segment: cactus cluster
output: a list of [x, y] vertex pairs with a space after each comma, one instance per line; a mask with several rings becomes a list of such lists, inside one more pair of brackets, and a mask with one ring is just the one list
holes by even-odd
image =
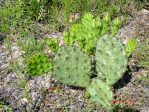
[[111, 89], [110, 89], [113, 84], [117, 82], [122, 76], [126, 70], [127, 66], [127, 56], [124, 48], [122, 44], [115, 38], [109, 35], [104, 35], [97, 41], [95, 57], [97, 74], [98, 78], [98, 79], [93, 80], [87, 89], [87, 93], [89, 94], [90, 98], [90, 100], [100, 104], [102, 104], [102, 106], [108, 109], [111, 109], [112, 107], [111, 102], [113, 98], [113, 93]]
[[[47, 40], [46, 42], [47, 44], [53, 52], [56, 52], [53, 62], [53, 73], [56, 79], [61, 82], [68, 85], [73, 86], [83, 87], [87, 88], [87, 92], [89, 95], [91, 100], [98, 103], [103, 105], [103, 107], [110, 109], [111, 107], [111, 101], [113, 98], [113, 93], [110, 87], [119, 80], [122, 76], [126, 70], [127, 66], [127, 55], [123, 46], [116, 38], [110, 35], [104, 35], [105, 33], [110, 32], [110, 16], [107, 14], [100, 22], [100, 18], [95, 18], [90, 14], [85, 14], [82, 19], [80, 24], [76, 24], [72, 26], [69, 30], [71, 32], [67, 33], [65, 31], [64, 36], [65, 46], [58, 47], [58, 40], [56, 39]], [[37, 76], [43, 73], [47, 72], [52, 69], [52, 64], [50, 60], [43, 54], [37, 53], [27, 60], [27, 67], [31, 76]], [[93, 69], [96, 69], [95, 73], [97, 73], [97, 79], [91, 81], [91, 72], [92, 68], [91, 61], [89, 57], [90, 55], [95, 56], [95, 61], [96, 67]], [[116, 19], [113, 24], [114, 28], [112, 31], [112, 35], [115, 35], [118, 29], [120, 23], [119, 19]]]
[[52, 68], [52, 62], [51, 61], [45, 54], [41, 53], [37, 53], [35, 54], [30, 57], [28, 57], [27, 62], [27, 67], [29, 74], [29, 75], [34, 76], [38, 76], [44, 73], [49, 72]]
[[126, 70], [127, 66], [127, 56], [125, 50], [123, 46], [116, 38], [109, 35], [104, 35], [97, 41], [96, 46], [95, 59], [96, 63], [97, 79], [94, 80], [90, 83], [91, 66], [90, 61], [87, 54], [82, 51], [78, 48], [77, 48], [70, 46], [64, 46], [59, 49], [55, 57], [54, 62], [54, 74], [57, 80], [61, 81], [65, 84], [74, 86], [85, 87], [87, 88], [87, 93], [89, 94], [91, 101], [93, 101], [97, 103], [102, 104], [102, 106], [108, 109], [112, 108], [111, 102], [113, 98], [113, 93], [110, 86], [117, 82], [122, 76]]
[[80, 49], [69, 46], [64, 46], [60, 48], [57, 53], [54, 60], [54, 65], [53, 70], [54, 68], [54, 74], [56, 78], [56, 79], [65, 84], [76, 86], [83, 87], [87, 87], [89, 85], [90, 79], [90, 72], [91, 68], [90, 61], [89, 57], [83, 52]]
[[110, 109], [112, 107], [111, 102], [113, 98], [113, 94], [111, 89], [110, 86], [109, 86], [104, 82], [98, 79], [94, 79], [89, 86], [88, 85], [87, 91], [90, 96], [90, 100], [99, 104], [102, 104], [103, 107]]
[[126, 70], [127, 66], [127, 58], [125, 50], [122, 44], [115, 38], [109, 35], [103, 35], [97, 42], [96, 52], [95, 55], [96, 65], [96, 69], [98, 73], [98, 77], [104, 80], [106, 80], [107, 84], [112, 85], [118, 80], [120, 79]]

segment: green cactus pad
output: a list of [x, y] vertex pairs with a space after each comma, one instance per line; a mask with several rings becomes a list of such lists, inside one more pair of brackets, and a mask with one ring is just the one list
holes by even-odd
[[54, 74], [56, 78], [56, 79], [65, 84], [71, 85], [72, 86], [87, 87], [90, 81], [90, 72], [91, 68], [90, 61], [89, 57], [83, 52], [80, 49], [68, 46], [64, 46], [60, 48], [57, 53], [54, 60]]
[[52, 68], [52, 62], [51, 61], [45, 54], [41, 53], [38, 53], [32, 56], [27, 59], [27, 67], [28, 71], [31, 76], [38, 76], [43, 74], [51, 70]]
[[101, 37], [97, 42], [96, 52], [95, 56], [96, 62], [96, 69], [98, 73], [98, 76], [102, 79], [106, 80], [107, 83], [111, 85], [112, 85], [118, 81], [122, 76], [126, 70], [127, 66], [127, 56], [124, 48], [122, 44], [115, 38], [109, 35], [105, 35]]
[[94, 79], [91, 83], [87, 89], [87, 93], [89, 94], [90, 100], [99, 104], [100, 104], [105, 108], [110, 109], [112, 107], [111, 102], [113, 98], [113, 93], [110, 87], [111, 86], [109, 86], [105, 83], [98, 79]]

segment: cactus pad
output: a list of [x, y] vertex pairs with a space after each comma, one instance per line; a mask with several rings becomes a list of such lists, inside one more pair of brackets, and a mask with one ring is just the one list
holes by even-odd
[[52, 64], [50, 60], [47, 56], [42, 53], [38, 53], [32, 56], [27, 59], [27, 67], [28, 71], [31, 76], [38, 76], [43, 74], [51, 70], [52, 68]]
[[126, 70], [127, 66], [127, 56], [124, 48], [122, 44], [115, 38], [109, 35], [105, 35], [101, 37], [97, 42], [96, 52], [95, 56], [96, 62], [96, 69], [98, 73], [98, 76], [102, 79], [106, 80], [107, 83], [111, 85], [112, 85], [117, 82], [116, 81], [120, 79]]
[[111, 106], [111, 102], [113, 98], [113, 94], [111, 90], [110, 91], [110, 86], [109, 86], [105, 83], [98, 79], [94, 79], [96, 80], [93, 80], [87, 89], [87, 93], [89, 94], [90, 98], [90, 100], [97, 103], [102, 105], [104, 107], [108, 109], [110, 109], [112, 105]]
[[65, 84], [71, 85], [72, 86], [87, 87], [90, 81], [90, 72], [91, 68], [90, 61], [89, 57], [83, 52], [80, 49], [68, 46], [62, 46], [58, 51], [55, 57], [54, 62], [54, 74], [56, 78], [56, 79]]

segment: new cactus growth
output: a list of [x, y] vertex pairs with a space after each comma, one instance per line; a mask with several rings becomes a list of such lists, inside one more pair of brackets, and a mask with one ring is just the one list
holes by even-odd
[[28, 68], [29, 75], [34, 76], [38, 76], [50, 71], [52, 69], [52, 65], [51, 61], [47, 56], [42, 53], [38, 53], [32, 56], [27, 59], [27, 70]]
[[87, 87], [90, 81], [90, 68], [91, 70], [90, 60], [88, 56], [83, 52], [77, 48], [72, 47], [68, 46], [62, 46], [58, 51], [55, 57], [54, 62], [54, 74], [57, 80], [59, 80], [59, 81], [69, 85], [83, 87]]
[[113, 98], [113, 94], [111, 89], [110, 86], [109, 86], [105, 83], [98, 79], [94, 79], [96, 80], [93, 80], [87, 89], [87, 93], [89, 94], [90, 100], [97, 103], [102, 105], [104, 107], [108, 109], [111, 109], [112, 105], [111, 106], [111, 102]]
[[126, 70], [127, 66], [127, 56], [124, 48], [122, 44], [115, 38], [109, 35], [105, 35], [101, 37], [97, 42], [96, 52], [95, 56], [96, 62], [96, 69], [98, 73], [98, 75], [101, 79], [106, 80], [106, 83], [112, 85], [118, 80], [120, 79]]

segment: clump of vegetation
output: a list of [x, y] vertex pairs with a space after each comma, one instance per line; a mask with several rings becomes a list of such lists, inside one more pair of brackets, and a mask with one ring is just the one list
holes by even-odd
[[36, 53], [38, 54], [32, 55], [32, 56], [27, 58], [27, 62], [25, 63], [27, 63], [27, 67], [29, 75], [34, 76], [38, 76], [50, 71], [52, 68], [52, 62], [51, 61], [45, 54], [41, 53]]
[[[132, 53], [136, 47], [136, 40], [130, 40], [126, 46], [124, 51], [123, 45], [114, 37], [119, 29], [121, 25], [121, 20], [116, 16], [125, 16], [131, 12], [130, 9], [142, 7], [141, 1], [131, 0], [132, 1], [122, 0], [82, 0], [77, 0], [73, 1], [69, 0], [5, 0], [3, 5], [0, 8], [0, 22], [1, 26], [0, 28], [0, 32], [7, 34], [19, 34], [19, 38], [14, 40], [19, 40], [18, 44], [25, 55], [26, 68], [20, 67], [15, 67], [19, 72], [18, 76], [23, 73], [27, 74], [25, 70], [27, 67], [27, 73], [31, 76], [39, 76], [52, 70], [52, 66], [54, 65], [53, 73], [56, 79], [63, 83], [68, 85], [81, 87], [85, 87], [91, 101], [101, 104], [104, 108], [109, 109], [113, 108], [112, 102], [113, 96], [112, 85], [118, 81], [123, 75], [126, 70], [127, 64], [127, 59]], [[49, 25], [51, 31], [56, 31], [62, 24], [64, 27], [71, 26], [68, 31], [64, 32], [64, 36], [65, 46], [60, 47], [58, 39], [51, 39], [43, 40], [46, 38], [39, 39], [38, 36], [35, 36], [37, 38], [28, 38], [33, 33], [37, 35], [43, 32], [37, 32], [36, 24]], [[149, 41], [147, 39], [145, 43], [139, 45], [142, 46], [136, 50], [135, 55], [138, 60], [139, 65], [149, 69], [148, 54], [149, 49], [148, 45]], [[52, 63], [52, 59], [49, 59], [43, 51], [46, 44], [49, 48], [55, 55], [54, 63]], [[78, 23], [70, 25], [70, 21], [69, 21], [71, 16], [75, 17], [77, 12], [83, 17]], [[22, 88], [25, 88], [26, 81], [21, 81]], [[95, 71], [95, 75], [92, 74], [91, 71]], [[92, 80], [93, 76], [97, 78]], [[136, 6], [133, 4], [140, 3]], [[144, 78], [143, 81], [147, 82]], [[96, 17], [92, 16], [96, 14]], [[28, 37], [23, 39], [22, 37]]]
[[11, 27], [15, 27], [19, 25], [19, 27], [21, 27], [20, 24], [21, 24], [23, 20], [22, 21], [23, 14], [22, 3], [17, 1], [14, 3], [9, 1], [5, 1], [4, 5], [5, 6], [0, 8], [1, 9], [0, 12], [0, 16], [1, 20], [0, 21], [1, 25], [0, 32], [4, 33], [8, 33], [9, 32]]
[[46, 42], [47, 45], [52, 52], [56, 53], [58, 51], [59, 47], [59, 42], [58, 38], [49, 38], [51, 39], [47, 39]]
[[120, 27], [121, 23], [119, 22], [121, 22], [119, 18], [117, 18], [113, 21], [112, 26], [112, 32], [111, 30], [112, 36], [115, 36], [117, 33]]
[[0, 102], [0, 111], [3, 112], [13, 112], [13, 109], [10, 107], [12, 106], [6, 105], [2, 102]]
[[116, 34], [120, 26], [120, 22], [119, 19], [114, 20], [113, 24], [113, 28], [111, 32], [110, 29], [110, 24], [111, 20], [109, 15], [107, 12], [106, 14], [103, 18], [102, 21], [99, 17], [95, 18], [90, 13], [86, 13], [81, 20], [81, 23], [76, 24], [72, 25], [70, 29], [69, 28], [69, 32], [65, 32], [64, 35], [64, 40], [67, 45], [69, 45], [74, 46], [72, 45], [77, 44], [78, 47], [84, 50], [87, 54], [92, 55], [90, 54], [94, 55], [95, 51], [95, 47], [97, 39], [98, 39], [103, 35], [106, 33], [110, 32], [114, 35]]
[[149, 40], [147, 37], [143, 42], [139, 42], [141, 43], [138, 45], [138, 49], [137, 47], [135, 54], [134, 52], [134, 57], [137, 61], [139, 65], [139, 66], [147, 68], [149, 68]]
[[[126, 70], [127, 64], [127, 58], [125, 50], [123, 46], [116, 38], [109, 35], [104, 34], [112, 32], [110, 28], [110, 24], [111, 20], [109, 14], [108, 16], [108, 12], [101, 21], [99, 17], [95, 18], [90, 14], [86, 13], [83, 17], [81, 23], [75, 24], [70, 28], [70, 33], [65, 32], [64, 39], [66, 45], [60, 47], [58, 46], [59, 42], [58, 39], [47, 39], [46, 42], [47, 46], [55, 53], [54, 64], [53, 72], [56, 79], [65, 84], [73, 86], [83, 87], [87, 88], [87, 92], [91, 99], [96, 99], [95, 102], [102, 104], [104, 108], [111, 109], [112, 107], [111, 101], [113, 97], [113, 93], [110, 89], [113, 84], [117, 82], [123, 75]], [[42, 53], [38, 53], [34, 52], [35, 48], [40, 51], [44, 50], [42, 46], [43, 45], [42, 40], [38, 47], [36, 45], [40, 42], [35, 39], [30, 39], [25, 43], [23, 48], [25, 52], [31, 52], [32, 54], [26, 57], [27, 68], [29, 75], [34, 76], [38, 76], [50, 71], [52, 68], [52, 63], [50, 59], [46, 55]], [[93, 76], [91, 72], [92, 66], [96, 66], [94, 69], [95, 73], [97, 70], [97, 81], [91, 82], [91, 76]], [[112, 27], [115, 27], [114, 32], [119, 30], [118, 29], [120, 23], [118, 19], [115, 19]], [[96, 65], [91, 65], [91, 61], [89, 57], [91, 55], [95, 56]], [[90, 89], [87, 87], [91, 88], [95, 88], [95, 94], [92, 94]], [[99, 97], [98, 93], [99, 91], [103, 93], [103, 97]], [[108, 97], [106, 97], [108, 92], [112, 94]], [[102, 88], [104, 84], [108, 89]], [[97, 88], [100, 83], [101, 83], [101, 87]], [[33, 47], [27, 47], [31, 45]]]
[[136, 49], [137, 45], [137, 40], [133, 38], [131, 40], [130, 38], [128, 42], [125, 47], [125, 48], [127, 55], [128, 58]]
[[42, 52], [44, 48], [45, 42], [43, 39], [37, 39], [33, 37], [29, 37], [31, 38], [26, 38], [21, 42], [19, 44], [21, 50], [23, 51], [24, 55], [25, 56], [29, 56], [37, 52]]
[[[74, 17], [76, 13], [80, 13], [81, 17], [84, 13], [89, 12], [96, 16], [101, 15], [102, 15], [106, 12], [108, 12], [111, 17], [124, 14], [126, 15], [130, 13], [131, 10], [139, 9], [143, 7], [146, 2], [146, 1], [141, 2], [140, 0], [135, 1], [135, 0], [128, 1], [126, 0], [114, 0], [116, 1], [110, 0], [82, 0], [77, 0], [73, 1], [67, 0], [30, 0], [5, 0], [0, 8], [0, 18], [1, 18], [0, 22], [2, 26], [0, 29], [0, 32], [7, 33], [13, 28], [18, 31], [16, 31], [16, 33], [20, 32], [20, 35], [22, 32], [22, 37], [31, 33], [32, 28], [36, 28], [34, 24], [39, 23], [48, 24], [51, 29], [50, 30], [50, 31], [54, 31], [58, 29], [61, 25], [68, 26], [69, 26], [69, 20], [73, 14]], [[131, 7], [128, 6], [131, 5]]]

